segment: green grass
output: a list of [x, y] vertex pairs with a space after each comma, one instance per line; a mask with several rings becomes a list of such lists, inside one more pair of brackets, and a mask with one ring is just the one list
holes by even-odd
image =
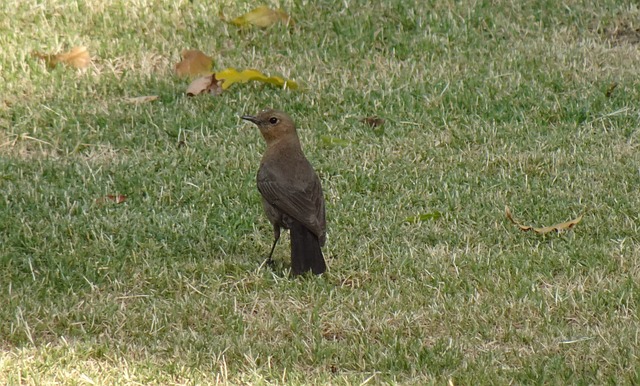
[[[640, 209], [640, 108], [638, 6], [628, 1], [384, 1], [268, 2], [289, 11], [297, 25], [241, 30], [218, 21], [218, 11], [235, 17], [261, 4], [251, 2], [46, 0], [38, 3], [9, 0], [0, 7], [0, 384], [397, 384], [639, 384]], [[320, 278], [288, 278], [288, 237], [276, 249], [276, 270], [259, 267], [271, 244], [271, 228], [262, 211], [254, 177], [265, 144], [256, 129], [238, 118], [268, 106], [288, 111], [296, 121], [306, 154], [321, 176], [327, 201], [328, 241], [324, 252], [331, 270]], [[280, 90], [256, 84], [236, 84], [219, 97], [185, 97], [188, 81], [174, 76], [172, 68], [186, 48], [198, 48], [215, 57], [217, 67], [253, 68], [300, 82], [305, 91]], [[87, 45], [94, 61], [85, 72], [61, 66], [51, 69], [30, 55], [34, 51], [54, 53], [79, 45]], [[585, 215], [572, 232], [543, 236], [521, 232], [503, 216], [506, 204], [524, 224], [550, 225]], [[127, 104], [124, 98], [158, 94], [158, 101], [140, 105]], [[383, 127], [374, 130], [359, 121], [373, 115], [386, 119]], [[120, 205], [100, 199], [115, 194], [127, 195]], [[425, 221], [406, 223], [406, 218], [436, 213]]]

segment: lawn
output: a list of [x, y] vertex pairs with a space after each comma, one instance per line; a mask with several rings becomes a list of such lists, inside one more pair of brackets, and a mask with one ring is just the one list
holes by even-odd
[[[220, 20], [220, 12], [230, 19], [263, 4], [247, 1], [4, 0], [0, 10], [0, 385], [103, 384], [185, 385], [190, 384], [312, 385], [393, 384], [640, 384], [640, 309], [640, 79], [640, 8], [633, 0], [506, 1], [268, 1], [266, 5], [289, 12], [296, 24], [238, 28]], [[255, 126], [239, 118], [267, 107], [283, 109], [296, 120], [305, 153], [320, 175], [326, 196], [328, 236], [324, 252], [330, 271], [319, 277], [289, 278], [289, 236], [282, 237], [273, 269], [261, 265], [272, 243], [271, 227], [263, 212], [254, 179], [265, 144]], [[215, 70], [252, 68], [297, 82], [302, 89], [289, 90], [258, 83], [235, 84], [218, 96], [185, 94], [189, 81], [173, 71], [183, 49], [200, 49], [215, 60]], [[93, 61], [82, 71], [63, 64], [50, 68], [33, 53], [57, 54], [85, 45]], [[583, 217], [571, 230], [544, 234], [522, 231], [505, 217], [505, 205], [522, 225], [547, 226]], [[156, 101], [134, 104], [126, 98], [155, 95]], [[384, 118], [382, 126], [370, 127], [363, 118]]]

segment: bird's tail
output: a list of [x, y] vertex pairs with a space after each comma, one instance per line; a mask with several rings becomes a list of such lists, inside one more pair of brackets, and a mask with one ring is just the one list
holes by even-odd
[[319, 242], [318, 237], [308, 229], [301, 223], [292, 219], [290, 226], [291, 244], [291, 256], [292, 274], [297, 275], [302, 274], [311, 270], [314, 274], [323, 274], [326, 270], [326, 266]]

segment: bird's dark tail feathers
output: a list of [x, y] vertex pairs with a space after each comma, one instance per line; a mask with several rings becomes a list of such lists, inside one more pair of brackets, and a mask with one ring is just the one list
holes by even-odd
[[326, 266], [319, 242], [318, 237], [298, 221], [294, 220], [290, 223], [291, 247], [291, 258], [292, 274], [297, 275], [302, 274], [311, 270], [314, 274], [323, 274], [326, 270]]

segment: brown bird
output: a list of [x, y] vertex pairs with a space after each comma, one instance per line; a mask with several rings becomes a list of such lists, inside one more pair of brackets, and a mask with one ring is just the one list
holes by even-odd
[[267, 262], [271, 262], [272, 255], [280, 236], [281, 228], [289, 229], [291, 237], [291, 261], [292, 273], [296, 275], [311, 271], [315, 274], [320, 274], [326, 271], [326, 266], [321, 249], [326, 239], [325, 204], [320, 180], [310, 163], [303, 154], [294, 123], [286, 113], [272, 109], [267, 109], [254, 116], [246, 115], [241, 118], [256, 124], [265, 140], [267, 146], [262, 158], [257, 177], [257, 187], [262, 196], [263, 207], [269, 220], [273, 226], [274, 240]]

